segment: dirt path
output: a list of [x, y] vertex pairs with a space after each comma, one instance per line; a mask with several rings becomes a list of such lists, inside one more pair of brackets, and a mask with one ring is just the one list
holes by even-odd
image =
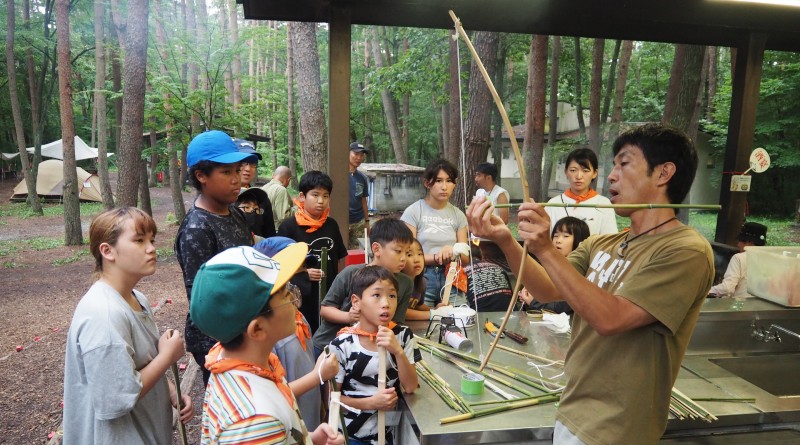
[[[44, 444], [61, 423], [61, 406], [63, 390], [63, 371], [66, 336], [75, 306], [90, 285], [94, 264], [87, 245], [76, 247], [60, 246], [38, 250], [58, 243], [51, 240], [63, 238], [63, 217], [59, 215], [25, 219], [7, 216], [0, 217], [0, 309], [3, 320], [0, 324], [0, 444]], [[137, 288], [145, 294], [153, 305], [168, 299], [172, 302], [160, 307], [155, 317], [159, 330], [174, 328], [182, 330], [188, 309], [180, 269], [171, 250], [177, 227], [166, 224], [166, 215], [173, 210], [168, 188], [151, 188], [154, 217], [158, 225], [157, 248], [165, 254], [159, 256], [158, 270], [153, 276], [143, 279]], [[202, 400], [201, 379], [196, 379], [192, 392], [197, 415], [188, 428], [189, 443], [199, 443], [199, 416]], [[4, 181], [0, 186], [0, 211], [9, 209], [8, 199], [15, 181]], [[92, 216], [82, 216], [84, 242], [88, 242], [88, 227]], [[194, 194], [184, 193], [187, 209]], [[187, 354], [180, 363], [188, 363], [192, 358]], [[181, 444], [176, 434], [174, 444]]]

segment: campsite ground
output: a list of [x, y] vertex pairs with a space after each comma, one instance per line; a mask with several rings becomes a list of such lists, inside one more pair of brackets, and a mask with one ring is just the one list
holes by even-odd
[[[0, 185], [0, 312], [2, 319], [0, 323], [0, 444], [43, 444], [48, 442], [48, 435], [60, 427], [63, 386], [63, 368], [66, 336], [74, 308], [91, 283], [93, 260], [87, 246], [63, 247], [63, 216], [57, 210], [53, 216], [25, 217], [22, 206], [7, 203], [16, 182], [6, 179]], [[172, 247], [177, 227], [166, 222], [167, 213], [172, 212], [172, 202], [168, 188], [151, 188], [154, 216], [160, 232], [157, 237], [159, 264], [155, 274], [142, 280], [137, 287], [145, 294], [153, 305], [161, 303], [155, 317], [159, 330], [170, 328], [182, 329], [188, 308], [179, 266], [173, 254]], [[196, 378], [192, 390], [196, 416], [188, 428], [189, 444], [199, 443], [199, 422], [202, 399], [201, 379]], [[93, 215], [81, 215], [84, 241], [88, 243], [88, 226]], [[82, 208], [94, 214], [100, 211], [100, 206], [83, 204]], [[193, 194], [185, 192], [184, 199], [188, 209]], [[187, 354], [179, 363], [190, 363], [191, 357]], [[181, 444], [176, 434], [174, 444]]]

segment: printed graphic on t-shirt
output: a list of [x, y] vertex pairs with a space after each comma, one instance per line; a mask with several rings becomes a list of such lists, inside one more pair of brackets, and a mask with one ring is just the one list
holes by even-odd
[[434, 216], [422, 215], [421, 219], [424, 227], [421, 231], [421, 233], [430, 233], [434, 234], [438, 233], [447, 234], [452, 234], [455, 223], [453, 218], [448, 217]]
[[631, 263], [631, 261], [620, 258], [616, 258], [609, 263], [612, 257], [610, 253], [601, 250], [596, 254], [589, 267], [589, 272], [586, 277], [590, 281], [594, 283], [601, 288], [618, 290], [622, 288], [624, 282], [620, 281]]
[[315, 256], [317, 263], [317, 267], [320, 267], [321, 264], [322, 248], [326, 248], [328, 253], [327, 261], [332, 261], [331, 253], [334, 248], [334, 242], [332, 238], [328, 237], [321, 237], [309, 243], [309, 254]]

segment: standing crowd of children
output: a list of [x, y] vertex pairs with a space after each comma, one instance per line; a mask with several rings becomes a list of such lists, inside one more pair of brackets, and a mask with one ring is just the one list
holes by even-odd
[[[378, 412], [395, 410], [400, 393], [413, 393], [419, 385], [414, 364], [420, 359], [412, 331], [404, 325], [406, 320], [429, 320], [432, 309], [441, 304], [445, 266], [465, 255], [453, 246], [467, 241], [465, 213], [448, 203], [459, 172], [446, 160], [433, 161], [424, 174], [427, 196], [408, 208], [401, 219], [381, 218], [370, 229], [370, 263], [343, 267], [348, 252], [336, 221], [329, 217], [333, 183], [327, 174], [310, 170], [300, 178], [296, 212], [274, 231], [261, 194], [242, 189], [240, 169], [258, 162], [253, 151], [240, 149], [224, 131], [209, 131], [194, 137], [187, 149], [188, 177], [199, 194], [179, 227], [174, 246], [190, 307], [183, 332], [169, 330], [159, 334], [148, 299], [134, 288], [141, 279], [156, 272], [155, 220], [137, 208], [120, 208], [101, 213], [90, 225], [90, 241], [97, 280], [77, 304], [67, 340], [64, 388], [64, 444], [144, 443], [165, 444], [172, 442], [172, 407], [178, 408], [180, 422], [188, 422], [196, 411], [188, 394], [180, 397], [166, 371], [187, 351], [201, 367], [205, 389], [202, 409], [201, 444], [342, 444], [345, 436], [321, 421], [324, 382], [334, 381], [341, 390], [344, 413], [344, 427], [352, 445], [378, 443]], [[491, 271], [496, 279], [491, 289], [469, 291], [466, 299], [479, 310], [496, 310], [511, 298], [510, 281], [504, 269], [479, 261], [467, 268], [468, 278]], [[589, 233], [583, 220], [556, 223], [552, 240], [566, 255]], [[380, 354], [386, 354], [386, 388], [376, 386]], [[386, 430], [387, 443], [392, 443], [391, 429]]]

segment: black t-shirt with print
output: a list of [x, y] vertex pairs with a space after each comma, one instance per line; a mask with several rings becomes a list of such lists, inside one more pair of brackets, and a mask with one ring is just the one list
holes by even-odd
[[[178, 261], [182, 269], [187, 297], [190, 301], [193, 282], [200, 266], [217, 254], [229, 248], [233, 247], [253, 244], [253, 239], [242, 212], [233, 205], [229, 205], [229, 215], [218, 215], [196, 207], [192, 206], [181, 224], [176, 237], [174, 248]], [[187, 314], [185, 333], [186, 350], [190, 352], [206, 353], [217, 342], [201, 332], [193, 323], [189, 314]]]
[[[328, 249], [326, 274], [326, 285], [322, 295], [327, 293], [330, 286], [338, 274], [338, 264], [339, 260], [346, 257], [348, 253], [337, 223], [334, 219], [329, 217], [319, 229], [313, 232], [307, 232], [309, 226], [302, 226], [298, 224], [296, 218], [292, 216], [282, 222], [276, 235], [287, 237], [299, 242], [306, 242], [309, 246], [309, 252], [316, 260], [317, 264], [311, 267], [320, 268], [321, 249], [324, 247]], [[300, 310], [309, 322], [312, 333], [318, 329], [320, 304], [319, 289], [319, 282], [310, 282], [300, 285], [301, 289], [311, 289], [310, 294], [303, 293], [303, 303]], [[299, 281], [308, 280], [308, 274], [298, 274], [293, 281]]]

